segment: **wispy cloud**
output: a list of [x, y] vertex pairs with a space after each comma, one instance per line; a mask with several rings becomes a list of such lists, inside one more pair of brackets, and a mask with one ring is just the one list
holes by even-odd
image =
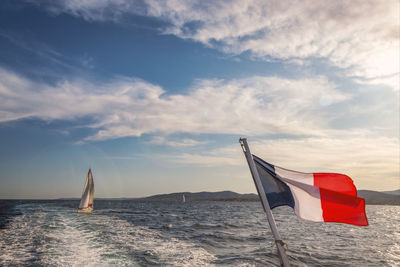
[[[14, 46], [18, 48], [18, 56], [13, 52], [9, 55], [14, 55], [13, 60], [20, 69], [36, 77], [51, 79], [60, 79], [69, 73], [76, 75], [76, 73], [85, 73], [95, 68], [95, 60], [86, 53], [78, 56], [65, 55], [57, 49], [37, 38], [33, 33], [27, 30], [22, 32], [0, 29], [0, 40], [1, 42], [5, 41], [10, 43]], [[14, 60], [20, 57], [23, 53], [23, 57], [30, 60]], [[42, 63], [46, 61], [46, 65]]]
[[[351, 96], [339, 91], [324, 77], [294, 80], [276, 77], [262, 77], [258, 76], [227, 81], [221, 80], [200, 80], [185, 94], [166, 95], [162, 88], [139, 79], [119, 77], [106, 84], [98, 84], [87, 81], [64, 81], [55, 86], [50, 86], [32, 81], [0, 68], [0, 122], [30, 117], [37, 117], [45, 120], [62, 119], [71, 119], [87, 116], [92, 117], [95, 122], [87, 126], [97, 129], [97, 133], [85, 140], [102, 140], [130, 136], [139, 136], [146, 133], [212, 133], [258, 135], [269, 134], [320, 135], [322, 129], [329, 128], [329, 122], [335, 118], [335, 114], [326, 110], [333, 104], [349, 100]], [[194, 141], [188, 140], [184, 145], [195, 145]]]
[[377, 0], [335, 1], [331, 2], [310, 0], [304, 1], [246, 1], [238, 0], [216, 1], [188, 1], [182, 0], [158, 1], [154, 0], [136, 1], [87, 1], [57, 1], [45, 7], [53, 13], [66, 12], [87, 20], [112, 21], [123, 24], [123, 17], [132, 14], [153, 17], [167, 22], [167, 27], [162, 30], [166, 34], [172, 34], [185, 39], [192, 39], [230, 54], [240, 54], [248, 50], [254, 57], [268, 59], [274, 58], [290, 62], [300, 62], [314, 58], [325, 58], [333, 65], [343, 69], [347, 76], [366, 83], [385, 84], [399, 90], [400, 52], [399, 38], [400, 34], [399, 1], [393, 0], [383, 1]]
[[63, 13], [68, 13], [72, 15], [82, 17], [86, 20], [91, 21], [110, 21], [119, 22], [125, 13], [142, 13], [146, 10], [143, 1], [114, 0], [101, 0], [97, 1], [89, 0], [52, 1], [42, 2], [44, 1], [28, 0], [28, 2], [32, 3], [44, 8], [49, 12], [56, 15]]
[[0, 28], [0, 39], [4, 39], [18, 47], [24, 50], [29, 52], [34, 55], [45, 59], [53, 64], [59, 65], [68, 68], [72, 68], [72, 65], [66, 64], [66, 59], [63, 55], [47, 45], [34, 39], [29, 33], [22, 34], [4, 30]]
[[222, 155], [218, 155], [198, 154], [194, 154], [184, 153], [179, 155], [173, 156], [170, 155], [165, 157], [168, 161], [176, 163], [194, 165], [206, 166], [210, 167], [221, 166], [239, 166], [243, 164], [243, 162], [240, 158], [236, 157], [231, 157]]
[[[400, 153], [399, 148], [399, 140], [396, 138], [390, 138], [378, 136], [365, 131], [348, 134], [336, 131], [325, 137], [310, 137], [294, 139], [266, 139], [250, 138], [249, 141], [252, 153], [257, 155], [270, 162], [279, 166], [305, 172], [334, 172], [345, 173], [349, 175], [363, 188], [373, 188], [377, 186], [377, 180], [382, 182], [382, 190], [389, 184], [394, 185], [396, 189], [400, 186], [399, 177]], [[168, 160], [181, 164], [198, 165], [211, 167], [220, 166], [246, 166], [246, 162], [242, 152], [238, 143], [232, 145], [202, 153], [187, 154], [174, 156], [169, 155]]]
[[173, 147], [189, 147], [201, 145], [206, 144], [207, 142], [195, 140], [194, 139], [186, 138], [181, 139], [177, 140], [170, 140], [172, 139], [164, 136], [154, 136], [150, 141], [149, 143], [157, 145], [165, 145]]

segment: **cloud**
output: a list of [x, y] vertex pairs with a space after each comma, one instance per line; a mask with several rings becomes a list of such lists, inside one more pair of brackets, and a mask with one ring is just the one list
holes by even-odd
[[188, 138], [185, 138], [177, 140], [171, 140], [164, 136], [154, 136], [150, 141], [149, 143], [151, 144], [158, 145], [165, 145], [173, 147], [189, 147], [201, 145], [208, 143]]
[[65, 12], [88, 20], [111, 21], [124, 24], [124, 17], [130, 15], [139, 15], [153, 17], [166, 22], [163, 33], [172, 34], [185, 39], [191, 39], [230, 54], [239, 54], [248, 51], [255, 57], [268, 60], [272, 58], [290, 62], [301, 62], [315, 58], [327, 59], [331, 64], [344, 70], [347, 76], [361, 82], [385, 84], [399, 90], [400, 52], [399, 38], [400, 34], [399, 2], [395, 0], [382, 1], [378, 0], [335, 1], [330, 2], [309, 0], [303, 1], [247, 1], [243, 0], [205, 1], [168, 0], [164, 1], [149, 0], [141, 1], [90, 1], [59, 1], [53, 2], [45, 7], [55, 13]]
[[[286, 168], [304, 172], [335, 172], [344, 173], [351, 176], [361, 188], [377, 188], [377, 181], [381, 181], [382, 190], [386, 190], [388, 184], [400, 188], [399, 175], [400, 155], [398, 138], [391, 138], [379, 136], [365, 131], [348, 134], [341, 132], [335, 131], [324, 137], [310, 137], [294, 139], [283, 138], [270, 140], [254, 138], [249, 138], [249, 144], [252, 153], [276, 165]], [[183, 164], [206, 166], [210, 167], [221, 166], [247, 166], [246, 161], [238, 143], [237, 144], [216, 149], [200, 154], [187, 154], [175, 156], [169, 155], [169, 160]]]
[[[221, 80], [200, 80], [190, 88], [187, 94], [177, 94], [167, 95], [162, 88], [139, 79], [122, 77], [116, 78], [108, 83], [100, 85], [86, 81], [64, 81], [54, 86], [34, 82], [6, 70], [0, 68], [0, 121], [7, 121], [33, 117], [45, 120], [65, 119], [70, 120], [88, 116], [95, 121], [87, 126], [97, 130], [96, 134], [85, 140], [102, 140], [130, 136], [139, 136], [146, 133], [209, 133], [259, 135], [268, 134], [319, 135], [321, 130], [329, 126], [329, 121], [335, 119], [335, 114], [326, 111], [334, 104], [348, 100], [352, 97], [335, 89], [335, 85], [323, 77], [293, 80], [276, 77], [264, 77], [258, 76], [227, 81]], [[195, 142], [188, 140], [185, 145], [195, 145]]]
[[55, 15], [62, 13], [67, 13], [76, 16], [82, 17], [86, 20], [91, 21], [110, 21], [119, 22], [124, 14], [129, 13], [140, 13], [144, 12], [143, 8], [144, 8], [142, 1], [113, 0], [90, 0], [50, 1], [44, 1], [28, 0], [27, 2], [35, 4], [44, 8], [49, 12]]
[[[166, 31], [180, 37], [192, 39], [213, 47], [217, 47], [228, 53], [238, 54], [248, 51], [260, 58], [269, 57], [287, 60], [312, 58], [326, 58], [334, 65], [347, 70], [347, 76], [358, 77], [386, 82], [382, 77], [389, 75], [399, 74], [399, 15], [392, 10], [399, 10], [399, 1], [353, 1], [349, 3], [345, 1], [336, 1], [328, 4], [324, 1], [228, 1], [210, 2], [203, 4], [187, 1], [148, 1], [150, 15], [163, 18], [172, 24]], [[191, 30], [185, 30], [192, 22], [197, 26]], [[387, 85], [393, 86], [388, 80]]]
[[169, 161], [171, 162], [183, 164], [196, 165], [212, 167], [219, 166], [239, 166], [244, 162], [239, 159], [235, 157], [224, 157], [223, 155], [219, 155], [211, 156], [213, 155], [194, 154], [184, 153], [179, 155], [173, 156], [169, 156], [165, 155], [164, 158]]
[[38, 41], [27, 33], [21, 34], [17, 34], [14, 32], [0, 29], [0, 39], [4, 39], [23, 50], [27, 51], [40, 58], [44, 59], [53, 64], [67, 68], [72, 68], [72, 65], [68, 64], [66, 59], [63, 55], [46, 44]]
[[[184, 94], [167, 94], [161, 87], [139, 79], [123, 77], [116, 77], [108, 83], [99, 84], [85, 80], [64, 81], [52, 86], [27, 79], [0, 67], [0, 122], [33, 117], [49, 121], [61, 119], [74, 121], [84, 117], [90, 117], [92, 122], [86, 126], [94, 128], [95, 134], [86, 138], [85, 142], [148, 134], [157, 134], [150, 143], [186, 147], [201, 145], [205, 142], [187, 137], [179, 144], [169, 135], [179, 133], [200, 134], [204, 133], [248, 136], [252, 152], [275, 164], [301, 171], [322, 171], [345, 172], [363, 184], [363, 188], [373, 188], [378, 179], [385, 179], [385, 184], [398, 184], [399, 149], [398, 125], [388, 118], [398, 113], [398, 91], [387, 95], [380, 94], [378, 100], [359, 102], [364, 97], [377, 97], [374, 91], [353, 101], [352, 96], [339, 91], [332, 82], [323, 77], [296, 79], [257, 76], [240, 79], [226, 80], [199, 80]], [[208, 166], [242, 166], [244, 160], [241, 156], [240, 146], [236, 145], [216, 149], [203, 153], [185, 153], [181, 155], [167, 155], [166, 160], [186, 164]], [[357, 129], [351, 124], [341, 129], [335, 127], [331, 122], [344, 120], [355, 115]], [[364, 116], [368, 119], [363, 124], [358, 121], [358, 113]], [[381, 129], [382, 125], [370, 122], [384, 120], [386, 129]], [[279, 135], [269, 140], [259, 139], [266, 135]], [[388, 97], [397, 105], [388, 107]], [[389, 130], [389, 135], [380, 134]]]

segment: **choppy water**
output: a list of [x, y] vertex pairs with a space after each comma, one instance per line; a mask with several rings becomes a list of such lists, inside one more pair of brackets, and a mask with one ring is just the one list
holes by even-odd
[[[95, 212], [91, 214], [76, 214], [77, 201], [59, 201], [0, 201], [0, 266], [16, 265], [21, 266], [147, 266], [151, 265], [174, 266], [275, 266], [279, 264], [274, 243], [260, 203], [256, 202], [198, 202], [174, 203], [95, 200]], [[289, 247], [288, 255], [293, 266], [400, 266], [400, 206], [366, 206], [370, 227], [358, 227], [349, 225], [306, 222], [297, 218], [290, 208], [283, 207], [273, 210], [282, 237]]]

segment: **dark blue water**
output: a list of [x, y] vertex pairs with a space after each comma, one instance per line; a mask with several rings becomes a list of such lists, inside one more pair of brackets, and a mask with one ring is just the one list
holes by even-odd
[[[96, 200], [95, 205], [95, 212], [91, 214], [76, 214], [77, 201], [60, 201], [0, 201], [0, 265], [37, 266], [147, 266], [151, 265], [174, 266], [274, 266], [279, 264], [273, 239], [260, 203], [256, 202], [198, 202], [174, 203]], [[289, 247], [288, 255], [293, 266], [400, 266], [400, 206], [366, 206], [370, 227], [360, 227], [340, 224], [308, 222], [298, 219], [290, 208], [283, 207], [273, 210], [282, 237]]]

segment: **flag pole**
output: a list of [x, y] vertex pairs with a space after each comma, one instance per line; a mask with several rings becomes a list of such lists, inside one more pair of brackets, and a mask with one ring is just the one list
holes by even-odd
[[262, 205], [267, 216], [268, 221], [275, 240], [275, 244], [276, 244], [281, 261], [282, 265], [286, 267], [290, 266], [289, 261], [283, 246], [284, 244], [277, 229], [273, 215], [271, 211], [270, 206], [263, 187], [251, 153], [249, 147], [247, 143], [247, 138], [239, 138], [239, 142], [241, 145], [246, 158], [256, 187], [259, 195], [261, 199]]

